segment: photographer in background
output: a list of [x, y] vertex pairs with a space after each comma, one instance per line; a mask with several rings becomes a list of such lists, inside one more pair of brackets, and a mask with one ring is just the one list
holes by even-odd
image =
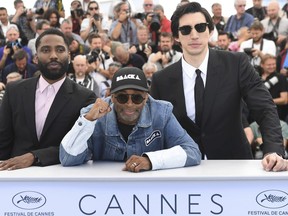
[[88, 70], [88, 68], [87, 59], [85, 55], [76, 55], [73, 61], [73, 66], [75, 73], [70, 76], [70, 79], [74, 81], [80, 85], [85, 87], [85, 88], [89, 89], [95, 93], [98, 98], [100, 94], [99, 87], [93, 78], [89, 75]]
[[65, 34], [63, 35], [73, 35], [71, 36], [81, 44], [84, 44], [84, 42], [80, 36], [80, 35], [73, 32], [72, 29], [73, 28], [72, 25], [73, 25], [71, 19], [64, 19], [61, 23], [60, 27], [61, 31]]
[[159, 32], [167, 32], [171, 33], [171, 21], [168, 19], [167, 18], [164, 13], [164, 9], [162, 5], [155, 5], [153, 9], [154, 14], [157, 14], [159, 16], [160, 20], [160, 27]]
[[62, 0], [36, 0], [36, 1], [33, 8], [39, 9], [43, 9], [45, 13], [48, 9], [53, 9], [57, 10], [60, 16], [60, 17], [65, 18], [65, 12]]
[[17, 51], [16, 51], [13, 57], [14, 63], [8, 65], [3, 69], [2, 74], [2, 81], [4, 84], [8, 83], [8, 82], [7, 78], [9, 74], [13, 72], [17, 72], [21, 75], [23, 79], [25, 79], [33, 77], [34, 74], [37, 70], [38, 72], [38, 66], [28, 62], [28, 56], [26, 52], [24, 50], [20, 49]]
[[17, 25], [13, 24], [10, 24], [7, 30], [6, 35], [6, 41], [7, 41], [5, 46], [0, 48], [0, 70], [1, 70], [6, 66], [12, 63], [13, 63], [13, 61], [12, 57], [17, 50], [22, 49], [28, 54], [28, 62], [31, 63], [32, 59], [32, 55], [31, 50], [26, 46], [24, 46], [23, 47], [21, 38], [19, 38], [20, 34]]
[[263, 37], [265, 30], [262, 23], [260, 21], [256, 20], [255, 20], [250, 27], [250, 31], [251, 39], [248, 40], [241, 43], [240, 47], [240, 51], [244, 52], [249, 56], [251, 64], [257, 69], [260, 66], [261, 60], [265, 54], [269, 54], [275, 56], [276, 56], [276, 51], [277, 51], [275, 43], [271, 40], [270, 40], [263, 38]]
[[110, 36], [112, 40], [121, 42], [125, 45], [127, 49], [132, 45], [138, 43], [137, 36], [137, 31], [138, 19], [131, 18], [131, 11], [128, 2], [121, 2], [116, 5], [114, 9], [116, 14], [117, 14], [117, 20], [113, 21], [110, 27], [108, 35]]
[[83, 11], [82, 5], [80, 1], [81, 0], [72, 0], [71, 5], [70, 12], [71, 14], [68, 19], [71, 20], [72, 24], [72, 32], [76, 34], [80, 35], [80, 31], [82, 22], [86, 15], [85, 13], [84, 15], [84, 9]]
[[119, 42], [115, 41], [112, 44], [111, 49], [113, 57], [114, 55], [114, 60], [115, 60], [122, 64], [122, 67], [136, 67], [140, 69], [142, 69], [143, 66], [145, 62], [143, 58], [139, 55], [137, 54], [129, 53], [129, 52], [125, 45]]
[[35, 36], [36, 29], [36, 25], [33, 11], [30, 9], [25, 8], [24, 4], [22, 0], [15, 0], [14, 3], [14, 7], [16, 11], [14, 15], [9, 18], [11, 23], [13, 23], [17, 24], [18, 28], [21, 28], [21, 30], [24, 34], [26, 38], [24, 43], [24, 39], [21, 34], [22, 42], [22, 44], [27, 44], [29, 40], [34, 38]]
[[152, 77], [154, 73], [158, 71], [157, 66], [157, 65], [151, 62], [148, 62], [144, 64], [142, 68], [143, 71], [147, 80], [147, 85], [149, 89], [150, 92], [150, 89], [152, 81]]
[[[288, 83], [284, 75], [280, 74], [276, 71], [276, 57], [269, 54], [267, 54], [262, 57], [261, 64], [262, 70], [261, 77], [264, 83], [271, 95], [275, 104], [276, 104], [278, 113], [280, 120], [282, 132], [284, 149], [287, 149], [287, 142], [288, 134], [287, 136], [288, 130], [287, 125], [285, 121], [287, 114]], [[261, 129], [257, 123], [255, 121], [249, 125], [252, 129], [256, 142], [260, 147], [263, 142], [261, 133]], [[286, 151], [285, 157], [287, 157], [287, 153]]]
[[94, 32], [95, 33], [99, 33], [103, 32], [108, 31], [109, 28], [108, 27], [107, 20], [103, 18], [102, 14], [100, 12], [99, 4], [95, 1], [90, 1], [88, 5], [88, 11], [87, 18], [84, 19], [81, 24], [80, 35], [84, 41], [86, 41], [90, 33]]
[[8, 27], [10, 24], [8, 17], [8, 13], [6, 8], [4, 7], [0, 7], [0, 47], [3, 47], [5, 44], [6, 40], [5, 35], [6, 37], [6, 32], [8, 28]]
[[261, 65], [262, 71], [261, 77], [265, 85], [269, 91], [272, 97], [275, 104], [276, 104], [279, 117], [281, 120], [285, 120], [287, 113], [287, 106], [285, 106], [288, 102], [288, 83], [285, 76], [281, 74], [279, 74], [276, 70], [276, 57], [272, 55], [268, 54], [264, 55], [261, 61]]
[[267, 13], [268, 17], [267, 17], [261, 21], [264, 27], [266, 35], [272, 39], [273, 38], [274, 39], [277, 46], [280, 46], [283, 40], [285, 40], [288, 35], [288, 21], [286, 17], [280, 17], [279, 14], [280, 10], [280, 6], [278, 1], [270, 1], [268, 5], [267, 6]]
[[143, 3], [143, 9], [145, 14], [146, 12], [146, 14], [150, 12], [153, 12], [153, 8], [154, 4], [153, 5], [153, 0], [144, 0]]
[[149, 29], [144, 25], [140, 25], [142, 26], [137, 27], [137, 38], [139, 43], [135, 45], [132, 45], [129, 50], [130, 53], [135, 53], [143, 57], [144, 61], [147, 62], [149, 57], [152, 52], [152, 47], [150, 46], [149, 35]]
[[90, 52], [90, 48], [86, 45], [85, 44], [81, 44], [78, 40], [74, 38], [72, 34], [66, 34], [65, 36], [67, 41], [68, 41], [70, 57], [69, 69], [68, 70], [68, 75], [73, 74], [75, 73], [73, 65], [73, 63], [75, 56], [80, 55], [86, 55]]
[[245, 11], [250, 14], [255, 18], [256, 18], [260, 21], [264, 19], [267, 15], [267, 10], [265, 6], [262, 6], [262, 2], [264, 1], [261, 0], [253, 0], [253, 7], [251, 7]]
[[108, 69], [109, 65], [113, 62], [113, 60], [109, 53], [103, 50], [103, 44], [102, 39], [100, 35], [96, 33], [89, 34], [88, 41], [90, 45], [91, 55], [92, 51], [95, 51], [94, 61], [98, 60], [99, 63], [97, 68], [96, 69], [98, 73], [98, 75], [96, 75], [101, 77], [96, 78], [94, 75], [94, 78], [98, 81], [99, 79], [102, 81], [96, 82], [99, 83], [99, 87], [101, 82], [109, 78], [109, 73]]
[[214, 48], [214, 49], [221, 50], [230, 51], [229, 48], [229, 46], [231, 42], [231, 38], [229, 33], [222, 31], [218, 33], [217, 47], [216, 45]]
[[163, 32], [160, 36], [160, 51], [159, 51], [156, 53], [152, 53], [149, 57], [148, 62], [156, 63], [158, 70], [160, 70], [178, 61], [182, 57], [182, 53], [172, 49], [174, 39], [171, 33]]

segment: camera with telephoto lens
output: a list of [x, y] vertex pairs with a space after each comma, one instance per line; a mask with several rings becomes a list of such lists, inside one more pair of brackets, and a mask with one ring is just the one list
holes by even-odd
[[90, 54], [86, 55], [86, 58], [89, 64], [90, 64], [94, 62], [99, 58], [100, 51], [99, 49], [95, 49], [93, 50], [92, 50]]
[[253, 57], [252, 52], [253, 54], [253, 49], [252, 51], [253, 48], [244, 48], [244, 52], [250, 57]]
[[96, 13], [96, 14], [93, 15], [94, 20], [98, 21], [102, 19], [101, 15], [100, 15]]
[[[160, 18], [159, 14], [155, 13], [152, 13], [152, 19], [150, 25], [150, 31], [154, 31], [157, 32], [160, 28], [161, 27]], [[151, 16], [151, 13], [147, 15], [147, 16]]]
[[146, 15], [145, 13], [134, 13], [136, 14], [132, 14], [131, 17], [131, 18], [143, 20], [145, 19]]
[[78, 17], [82, 17], [84, 14], [84, 12], [81, 6], [77, 7], [79, 8], [74, 9], [70, 8], [72, 9], [70, 10], [72, 18], [75, 18], [77, 16]]
[[279, 82], [279, 81], [278, 77], [275, 76], [273, 77], [264, 83], [265, 86], [269, 89], [273, 86]]
[[30, 11], [34, 14], [43, 15], [44, 13], [44, 9], [42, 8], [34, 8], [28, 9], [24, 7], [24, 11], [22, 15], [25, 15], [26, 16], [28, 11]]

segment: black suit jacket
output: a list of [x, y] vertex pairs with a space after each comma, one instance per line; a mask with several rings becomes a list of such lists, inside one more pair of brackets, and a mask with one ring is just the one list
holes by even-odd
[[160, 99], [170, 101], [174, 106], [173, 112], [182, 126], [198, 144], [202, 152], [206, 155], [208, 159], [252, 159], [251, 149], [244, 132], [241, 120], [242, 110], [242, 98], [246, 102], [250, 111], [261, 128], [264, 141], [263, 150], [265, 154], [269, 152], [276, 152], [284, 156], [280, 124], [275, 104], [274, 104], [270, 94], [249, 62], [247, 56], [243, 53], [234, 53], [222, 51], [218, 51], [210, 49], [204, 97], [204, 104], [202, 120], [202, 126], [200, 129], [187, 115], [183, 89], [182, 60], [154, 74], [152, 79], [151, 94], [155, 99]]
[[59, 146], [62, 139], [72, 127], [79, 116], [81, 108], [95, 102], [96, 95], [91, 91], [81, 86], [66, 77], [66, 79], [60, 88], [49, 111], [40, 140], [38, 142], [35, 123], [35, 97], [36, 87], [39, 77], [33, 78], [10, 83], [7, 86], [0, 111], [0, 160], [4, 160], [16, 156], [22, 155], [29, 152], [32, 152], [37, 155], [40, 161], [43, 166], [55, 164], [59, 163]]

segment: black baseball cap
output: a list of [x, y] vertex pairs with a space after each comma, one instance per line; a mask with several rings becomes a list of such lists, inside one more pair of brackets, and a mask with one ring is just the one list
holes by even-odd
[[148, 92], [147, 80], [143, 71], [138, 68], [134, 67], [125, 67], [120, 69], [113, 75], [110, 92], [114, 93], [121, 90], [128, 89], [134, 89]]

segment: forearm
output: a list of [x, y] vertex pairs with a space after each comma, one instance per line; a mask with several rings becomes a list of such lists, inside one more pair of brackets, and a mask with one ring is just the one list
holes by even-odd
[[87, 27], [87, 29], [83, 31], [80, 32], [80, 34], [81, 38], [85, 41], [87, 38], [90, 32], [91, 27]]
[[0, 62], [0, 70], [1, 70], [5, 67], [5, 63], [7, 58], [7, 56], [3, 55], [3, 56]]
[[14, 15], [11, 21], [11, 23], [17, 23], [18, 22], [19, 16], [18, 15]]
[[167, 149], [151, 152], [145, 152], [145, 153], [148, 157], [152, 165], [152, 170], [165, 169], [173, 168], [184, 167], [186, 163], [187, 157], [187, 155], [183, 148], [180, 146], [174, 146], [173, 148]]
[[119, 38], [121, 33], [122, 23], [120, 23], [119, 20], [117, 24], [112, 32], [111, 36], [113, 40], [118, 40], [118, 38]]
[[285, 98], [280, 97], [278, 98], [274, 98], [273, 100], [276, 105], [286, 105], [287, 103], [287, 99]]
[[93, 133], [96, 121], [88, 121], [85, 117], [81, 116], [80, 116], [70, 131], [66, 134], [61, 143], [61, 145], [63, 148], [69, 155], [76, 156], [82, 153], [87, 149], [88, 145], [87, 146], [87, 141]]

